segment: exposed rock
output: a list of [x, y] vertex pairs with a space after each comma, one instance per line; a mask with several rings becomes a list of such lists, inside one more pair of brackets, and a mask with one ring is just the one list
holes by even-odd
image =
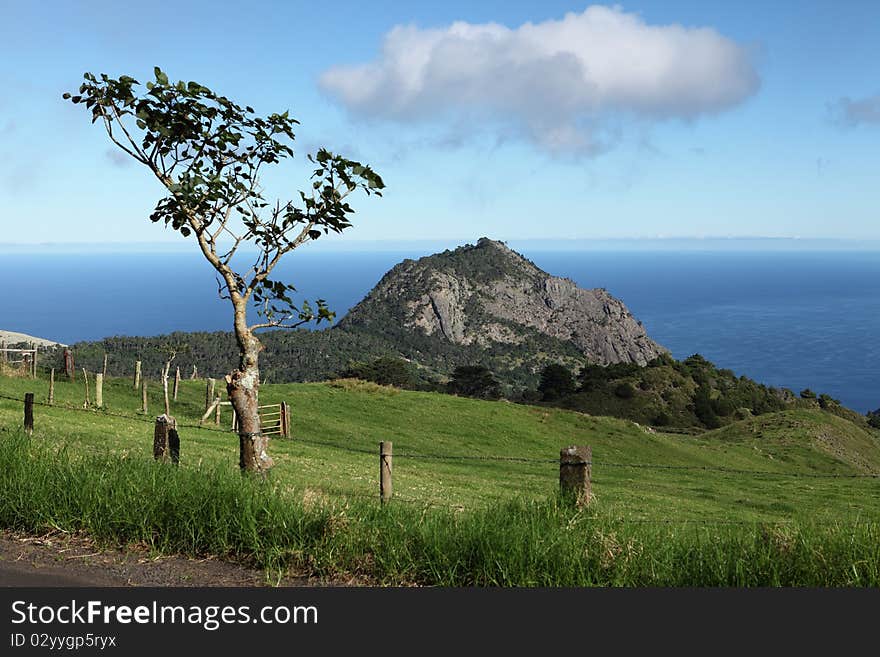
[[4, 330], [0, 330], [0, 340], [9, 344], [18, 344], [20, 343], [35, 344], [39, 347], [66, 346], [66, 345], [46, 339], [32, 336], [22, 333]]
[[483, 238], [477, 243], [412, 261], [407, 259], [390, 270], [372, 291], [340, 323], [341, 328], [367, 330], [387, 334], [390, 324], [458, 345], [519, 344], [535, 333], [574, 345], [587, 361], [602, 364], [625, 362], [643, 365], [666, 350], [648, 337], [642, 324], [634, 318], [623, 303], [603, 289], [582, 289], [569, 279], [551, 276], [501, 242]]

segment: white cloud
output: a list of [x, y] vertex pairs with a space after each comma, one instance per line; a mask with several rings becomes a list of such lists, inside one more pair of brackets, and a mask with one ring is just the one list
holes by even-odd
[[591, 6], [581, 14], [570, 13], [560, 20], [528, 23], [514, 29], [497, 24], [455, 23], [443, 29], [423, 29], [413, 26], [396, 26], [385, 36], [380, 58], [366, 64], [332, 67], [320, 76], [321, 87], [357, 115], [407, 122], [441, 119], [483, 127], [489, 124], [504, 131], [512, 127], [539, 147], [553, 153], [592, 153], [604, 146], [598, 135], [609, 118], [624, 116], [650, 120], [692, 119], [729, 109], [755, 93], [761, 82], [746, 49], [710, 28], [686, 28], [679, 25], [653, 26], [617, 7]]
[[842, 98], [835, 103], [831, 108], [835, 118], [838, 122], [846, 125], [855, 126], [861, 124], [875, 124], [880, 125], [880, 95], [858, 99]]

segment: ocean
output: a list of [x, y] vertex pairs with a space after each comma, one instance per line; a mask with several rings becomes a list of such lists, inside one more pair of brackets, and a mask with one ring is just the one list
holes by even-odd
[[[697, 352], [720, 366], [770, 385], [827, 393], [859, 412], [880, 408], [880, 251], [784, 251], [614, 250], [546, 251], [518, 249], [548, 273], [571, 278], [584, 288], [603, 287], [625, 302], [634, 315], [644, 323], [650, 336], [681, 359]], [[69, 343], [115, 335], [154, 335], [177, 331], [229, 330], [231, 322], [227, 301], [218, 300], [216, 281], [208, 264], [191, 253], [47, 253], [0, 253], [0, 328]], [[279, 279], [295, 284], [305, 298], [323, 297], [340, 318], [372, 288], [389, 268], [406, 257], [417, 258], [430, 252], [413, 248], [406, 251], [348, 252], [302, 252], [293, 254], [279, 271]]]

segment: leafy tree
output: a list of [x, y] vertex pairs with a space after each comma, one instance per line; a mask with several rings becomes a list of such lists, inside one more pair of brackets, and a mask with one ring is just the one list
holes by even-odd
[[817, 394], [808, 388], [804, 388], [799, 394], [802, 399], [817, 399]]
[[339, 374], [344, 378], [357, 378], [374, 382], [383, 385], [389, 385], [404, 388], [414, 387], [416, 383], [411, 364], [402, 359], [387, 356], [376, 359], [368, 363], [354, 362]]
[[609, 379], [608, 375], [607, 368], [596, 364], [588, 364], [583, 367], [578, 376], [579, 389], [584, 392], [589, 392], [599, 388]]
[[876, 429], [880, 429], [880, 407], [876, 411], [869, 411], [866, 415], [868, 421], [868, 425]]
[[[345, 199], [358, 190], [379, 195], [385, 183], [371, 168], [323, 149], [307, 158], [315, 165], [307, 192], [300, 191], [297, 199], [269, 203], [259, 182], [262, 169], [293, 156], [294, 126], [299, 123], [286, 112], [263, 117], [196, 82], [172, 82], [157, 66], [145, 90], [133, 77], [85, 74], [77, 95], [66, 93], [63, 97], [90, 110], [93, 123], [100, 121], [112, 143], [148, 169], [169, 193], [159, 201], [149, 219], [171, 228], [192, 241], [218, 274], [218, 293], [232, 304], [234, 336], [239, 350], [239, 366], [226, 377], [228, 394], [239, 419], [240, 468], [264, 474], [272, 465], [258, 418], [259, 354], [263, 347], [255, 331], [271, 327], [295, 327], [313, 321], [332, 320], [334, 315], [319, 298], [313, 307], [306, 300], [296, 306], [290, 296], [295, 287], [269, 277], [280, 260], [289, 252], [332, 231], [338, 233], [351, 226], [349, 215], [354, 212]], [[255, 247], [257, 255], [250, 266], [241, 262], [241, 245]], [[253, 303], [262, 321], [249, 325], [247, 309]]]
[[457, 366], [448, 385], [448, 391], [453, 394], [486, 399], [498, 399], [501, 395], [500, 383], [494, 377], [491, 371], [483, 366]]
[[575, 392], [576, 388], [575, 382], [571, 372], [565, 367], [559, 364], [550, 364], [543, 368], [540, 377], [540, 381], [537, 390], [541, 393], [543, 401], [551, 401]]

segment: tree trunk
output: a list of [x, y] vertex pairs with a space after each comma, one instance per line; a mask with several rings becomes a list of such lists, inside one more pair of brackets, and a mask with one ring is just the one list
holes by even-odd
[[244, 324], [243, 315], [236, 312], [236, 337], [240, 350], [240, 361], [239, 368], [226, 377], [228, 394], [238, 420], [238, 429], [240, 441], [240, 469], [265, 476], [274, 463], [268, 454], [268, 439], [261, 434], [258, 406], [259, 377], [258, 356], [263, 347], [259, 340]]

